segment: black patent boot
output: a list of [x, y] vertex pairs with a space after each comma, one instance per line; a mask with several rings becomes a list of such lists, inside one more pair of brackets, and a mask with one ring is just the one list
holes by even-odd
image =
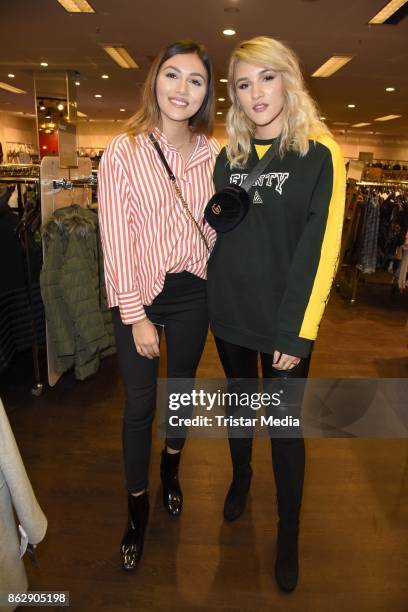
[[161, 456], [160, 473], [162, 486], [163, 502], [164, 506], [170, 515], [174, 516], [178, 516], [182, 513], [183, 500], [183, 496], [178, 477], [178, 472], [181, 455], [181, 452], [170, 454], [165, 450], [162, 451]]
[[280, 589], [285, 592], [292, 592], [297, 586], [299, 570], [298, 557], [298, 544], [299, 526], [298, 521], [286, 522], [279, 520], [278, 528], [277, 549], [277, 555], [275, 565], [275, 575], [277, 583]]
[[250, 465], [242, 467], [234, 468], [233, 478], [224, 502], [224, 518], [229, 521], [233, 521], [239, 518], [243, 513], [245, 509], [247, 496], [249, 491], [252, 477], [252, 469]]
[[145, 530], [147, 525], [149, 513], [149, 498], [147, 489], [142, 495], [134, 496], [128, 493], [128, 523], [121, 544], [121, 552], [122, 566], [124, 570], [129, 571], [135, 570], [139, 562], [143, 552], [144, 538]]

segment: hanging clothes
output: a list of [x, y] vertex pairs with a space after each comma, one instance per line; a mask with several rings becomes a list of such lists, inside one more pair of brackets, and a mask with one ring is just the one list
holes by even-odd
[[[8, 205], [9, 199], [15, 186], [1, 190], [0, 197], [0, 260], [2, 264], [0, 268], [0, 372], [7, 368], [15, 354], [30, 349], [33, 341], [33, 323], [34, 325], [38, 345], [45, 345], [45, 314], [40, 291], [39, 278], [41, 266], [41, 245], [36, 243], [30, 233], [27, 243], [28, 259], [25, 250], [26, 246], [19, 229], [20, 222], [18, 216]], [[27, 267], [27, 259], [31, 269], [31, 304], [29, 293]]]
[[380, 203], [378, 195], [373, 194], [367, 202], [365, 207], [365, 211], [362, 228], [362, 236], [360, 250], [358, 259], [357, 268], [364, 273], [373, 273], [376, 271], [377, 261], [377, 249], [379, 228], [380, 212]]
[[43, 228], [46, 251], [41, 277], [41, 291], [45, 307], [49, 338], [52, 344], [55, 370], [62, 373], [74, 366], [76, 379], [82, 380], [97, 372], [101, 357], [115, 352], [112, 317], [107, 302], [104, 280], [102, 252], [98, 228], [98, 217], [95, 211], [76, 205], [72, 205], [56, 211]]

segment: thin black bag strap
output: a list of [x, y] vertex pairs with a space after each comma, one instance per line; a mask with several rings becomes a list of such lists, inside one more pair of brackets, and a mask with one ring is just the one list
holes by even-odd
[[275, 156], [277, 147], [277, 143], [273, 143], [265, 154], [258, 162], [243, 182], [241, 186], [247, 193], [262, 173], [266, 168], [273, 157]]
[[205, 236], [203, 232], [190, 210], [187, 203], [185, 201], [181, 191], [177, 183], [176, 178], [169, 165], [164, 155], [158, 142], [152, 133], [150, 133], [149, 138], [156, 150], [164, 166], [173, 185], [177, 195], [183, 206], [185, 211], [189, 217], [196, 227], [208, 251], [210, 250], [209, 245]]

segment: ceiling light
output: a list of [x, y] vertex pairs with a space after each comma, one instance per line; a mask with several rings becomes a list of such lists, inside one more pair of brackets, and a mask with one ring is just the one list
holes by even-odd
[[125, 108], [121, 108], [120, 111], [120, 112], [124, 112], [127, 110]]
[[10, 85], [6, 83], [0, 82], [0, 88], [1, 88], [12, 93], [26, 94], [27, 92], [23, 90], [16, 87]]
[[326, 120], [326, 117], [322, 116], [321, 115], [320, 120], [324, 121], [322, 120]]
[[363, 127], [371, 125], [371, 123], [363, 122], [361, 123], [353, 124], [352, 127], [359, 128], [359, 127]]
[[46, 110], [44, 109], [46, 108], [43, 104], [39, 106], [39, 108], [41, 111]]
[[382, 24], [386, 21], [397, 11], [405, 4], [407, 0], [392, 0], [387, 3], [385, 7], [372, 18], [368, 23], [370, 24], [377, 25]]
[[219, 112], [218, 110], [217, 115], [222, 115], [223, 114], [220, 110]]
[[109, 75], [105, 74], [103, 74], [101, 78], [104, 79], [109, 79]]
[[80, 82], [79, 81], [75, 81], [75, 85], [78, 86], [80, 85]]
[[395, 88], [393, 87], [387, 87], [386, 90], [387, 92], [391, 92], [395, 91]]
[[128, 68], [126, 69], [135, 68], [139, 68], [138, 64], [133, 59], [125, 48], [121, 46], [103, 46], [104, 50], [111, 56], [111, 58], [123, 68]]
[[10, 78], [15, 78], [15, 75], [11, 73], [9, 73], [8, 76]]
[[221, 97], [222, 98], [218, 98], [218, 101], [221, 102], [225, 102], [225, 98]]
[[224, 78], [222, 78], [218, 80], [222, 83], [227, 83], [228, 81], [228, 79]]
[[226, 36], [232, 36], [236, 34], [236, 31], [232, 29], [224, 29], [222, 33]]
[[77, 116], [80, 117], [86, 117], [88, 116], [84, 113], [80, 111], [77, 111]]
[[374, 121], [388, 121], [394, 119], [396, 119], [402, 117], [402, 115], [389, 115], [374, 119]]
[[102, 98], [102, 95], [100, 94], [95, 94], [94, 97], [97, 98]]
[[66, 11], [70, 13], [79, 13], [77, 12], [86, 13], [95, 13], [95, 11], [89, 3], [85, 0], [57, 0]]
[[311, 75], [314, 77], [329, 77], [349, 62], [352, 58], [352, 56], [342, 55], [333, 56], [328, 60], [319, 68]]
[[59, 103], [57, 107], [60, 111], [64, 110], [64, 105], [60, 103], [60, 105]]
[[47, 119], [51, 119], [51, 115], [46, 115], [45, 118]]
[[357, 106], [353, 104], [348, 104], [348, 106], [347, 104], [348, 108], [354, 108]]
[[46, 62], [41, 62], [41, 66], [44, 67], [48, 67], [48, 63]]

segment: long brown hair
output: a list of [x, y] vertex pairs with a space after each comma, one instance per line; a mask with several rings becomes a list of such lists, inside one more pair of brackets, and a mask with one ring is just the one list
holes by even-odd
[[195, 115], [189, 119], [189, 125], [194, 132], [210, 135], [212, 133], [214, 116], [214, 78], [213, 69], [206, 50], [202, 45], [190, 40], [182, 40], [171, 44], [157, 56], [149, 70], [146, 80], [143, 86], [141, 104], [138, 110], [124, 125], [124, 132], [131, 136], [152, 131], [156, 127], [160, 125], [161, 115], [156, 94], [156, 80], [161, 67], [167, 60], [176, 55], [194, 53], [200, 58], [206, 69], [208, 78], [206, 95], [200, 108]]

